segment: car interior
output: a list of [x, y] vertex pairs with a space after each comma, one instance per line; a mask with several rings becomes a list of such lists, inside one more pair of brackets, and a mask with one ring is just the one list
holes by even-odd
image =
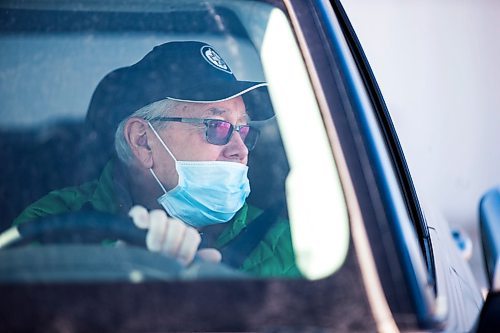
[[[18, 214], [27, 206], [52, 190], [78, 185], [98, 177], [105, 164], [113, 155], [113, 147], [102, 139], [94, 128], [84, 120], [93, 89], [108, 71], [135, 63], [156, 44], [175, 39], [208, 40], [225, 54], [237, 77], [264, 80], [254, 46], [242, 23], [232, 10], [222, 7], [214, 7], [215, 15], [201, 8], [191, 8], [187, 4], [185, 10], [149, 12], [122, 12], [31, 9], [1, 9], [1, 31], [0, 40], [6, 55], [0, 59], [0, 70], [5, 81], [11, 83], [1, 89], [0, 154], [4, 164], [0, 173], [0, 197], [3, 201], [0, 230], [6, 230]], [[249, 158], [249, 173], [252, 189], [248, 202], [264, 209], [286, 199], [284, 184], [289, 168], [277, 124], [273, 119], [259, 125], [261, 132], [259, 143]]]

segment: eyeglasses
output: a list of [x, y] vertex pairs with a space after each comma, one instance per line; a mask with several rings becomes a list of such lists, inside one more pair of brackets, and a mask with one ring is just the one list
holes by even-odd
[[216, 119], [186, 118], [174, 117], [160, 117], [151, 119], [153, 121], [159, 121], [176, 122], [198, 124], [204, 124], [206, 128], [206, 132], [205, 134], [207, 142], [216, 145], [224, 145], [228, 143], [233, 135], [234, 131], [238, 132], [245, 145], [249, 151], [254, 148], [258, 139], [260, 132], [257, 128], [247, 125], [234, 125], [224, 120]]

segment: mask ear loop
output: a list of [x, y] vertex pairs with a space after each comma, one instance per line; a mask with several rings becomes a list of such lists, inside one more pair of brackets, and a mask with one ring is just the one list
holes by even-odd
[[148, 120], [148, 124], [151, 129], [160, 142], [167, 151], [171, 157], [172, 157], [175, 162], [179, 162], [177, 160], [170, 150], [159, 135], [155, 129], [149, 121]]
[[[170, 150], [166, 145], [157, 132], [150, 122], [148, 120], [148, 124], [151, 129], [160, 142], [166, 150], [176, 163], [178, 162]], [[149, 168], [150, 171], [153, 176], [165, 194], [167, 193], [166, 189], [165, 188], [155, 173], [152, 168]]]
[[165, 188], [158, 178], [155, 173], [152, 169], [153, 168], [149, 168], [149, 170], [161, 188], [166, 195], [167, 192]]

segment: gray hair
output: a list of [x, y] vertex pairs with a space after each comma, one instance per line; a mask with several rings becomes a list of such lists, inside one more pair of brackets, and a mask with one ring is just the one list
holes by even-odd
[[[160, 117], [167, 116], [169, 112], [177, 108], [181, 103], [174, 100], [164, 99], [145, 106], [138, 110], [120, 122], [115, 133], [115, 148], [118, 158], [128, 166], [135, 158], [132, 152], [129, 145], [125, 139], [124, 130], [126, 122], [131, 118], [141, 118], [145, 120], [150, 121], [155, 118]], [[159, 122], [155, 129], [161, 129], [167, 126], [167, 122]]]

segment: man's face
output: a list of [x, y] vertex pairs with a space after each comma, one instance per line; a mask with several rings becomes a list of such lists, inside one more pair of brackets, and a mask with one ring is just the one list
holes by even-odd
[[[205, 135], [206, 129], [204, 124], [169, 122], [166, 127], [160, 129], [158, 133], [178, 161], [226, 161], [247, 164], [248, 158], [248, 150], [238, 132], [235, 131], [226, 145], [217, 145], [207, 142]], [[167, 117], [173, 117], [209, 119], [222, 119], [234, 125], [247, 124], [248, 120], [244, 103], [240, 96], [226, 101], [208, 104], [196, 103], [184, 103], [175, 110], [169, 113]], [[168, 153], [155, 137], [151, 135], [152, 140], [151, 147], [153, 153], [154, 169], [166, 187], [173, 188], [177, 183], [177, 178], [174, 161]]]

